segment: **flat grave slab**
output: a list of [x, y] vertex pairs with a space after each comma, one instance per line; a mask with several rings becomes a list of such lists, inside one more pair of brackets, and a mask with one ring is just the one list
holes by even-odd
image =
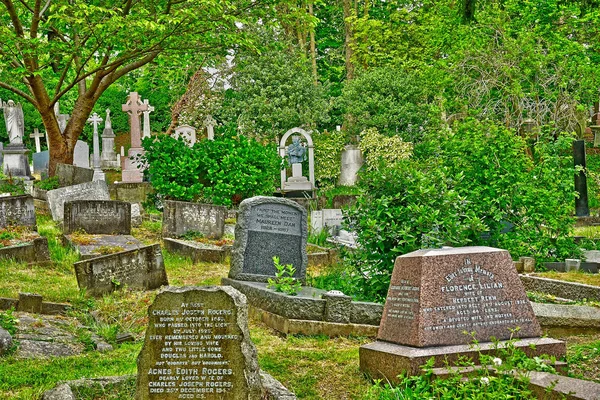
[[196, 241], [170, 238], [163, 238], [165, 249], [170, 252], [191, 258], [194, 263], [199, 262], [223, 263], [231, 253], [231, 245], [228, 244], [220, 246], [208, 243], [201, 243]]
[[110, 254], [137, 249], [144, 247], [143, 243], [131, 235], [100, 235], [78, 234], [64, 236], [66, 243], [78, 251], [82, 260], [84, 260]]

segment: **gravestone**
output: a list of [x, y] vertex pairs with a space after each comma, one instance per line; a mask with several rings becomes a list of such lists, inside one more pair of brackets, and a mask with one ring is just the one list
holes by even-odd
[[88, 234], [111, 235], [131, 235], [131, 204], [126, 202], [107, 200], [77, 200], [75, 201], [69, 201], [64, 204], [64, 215], [63, 230], [65, 235], [67, 235], [80, 230]]
[[339, 181], [339, 185], [348, 186], [353, 186], [357, 183], [358, 173], [363, 164], [363, 159], [361, 151], [357, 146], [351, 145], [347, 145], [341, 155], [341, 171]]
[[54, 221], [63, 222], [64, 210], [64, 203], [68, 201], [81, 200], [110, 200], [109, 192], [106, 182], [102, 181], [95, 181], [64, 187], [48, 191], [47, 194], [47, 200]]
[[0, 197], [0, 229], [10, 226], [27, 226], [35, 228], [36, 226], [36, 220], [33, 197], [29, 195], [22, 195], [20, 196], [16, 196]]
[[[425, 361], [432, 356], [455, 356], [464, 351], [473, 340], [483, 343], [490, 343], [493, 337], [501, 341], [520, 337], [526, 344], [537, 343], [541, 350], [544, 343], [536, 342], [541, 334], [541, 330], [508, 251], [487, 247], [465, 247], [420, 250], [398, 257], [395, 264], [376, 342], [361, 347], [360, 357], [361, 369], [375, 377], [385, 376], [393, 379], [403, 372], [413, 373], [415, 369], [414, 361], [419, 356]], [[560, 352], [565, 343], [555, 341], [546, 344], [554, 346], [553, 350]]]
[[93, 113], [93, 115], [86, 121], [92, 124], [93, 128], [93, 165], [94, 171], [93, 180], [105, 180], [105, 175], [101, 169], [100, 160], [100, 149], [98, 131], [98, 124], [104, 120], [100, 117], [99, 117], [97, 113]]
[[59, 184], [60, 187], [63, 187], [81, 184], [82, 183], [91, 182], [93, 179], [93, 169], [78, 167], [73, 165], [65, 164], [58, 163], [56, 167], [56, 176], [58, 176]]
[[233, 245], [229, 278], [239, 280], [266, 282], [268, 278], [275, 276], [276, 270], [273, 264], [273, 256], [280, 257], [280, 264], [292, 264], [296, 270], [294, 277], [304, 281], [308, 259], [306, 250], [307, 234], [307, 213], [305, 209], [289, 199], [260, 196], [245, 200], [240, 204], [235, 232], [235, 241]]
[[75, 147], [74, 151], [73, 160], [73, 165], [79, 167], [86, 168], [90, 168], [90, 153], [89, 146], [85, 141], [78, 140]]
[[101, 296], [126, 286], [130, 289], [139, 290], [152, 290], [164, 285], [168, 285], [168, 281], [160, 246], [158, 243], [136, 249], [93, 258], [78, 262], [74, 264], [77, 281], [80, 289], [85, 289], [90, 296]]
[[30, 135], [30, 138], [33, 138], [35, 142], [36, 152], [36, 153], [40, 153], [41, 151], [41, 145], [40, 138], [43, 138], [44, 136], [44, 132], [40, 133], [38, 128], [34, 128], [34, 133]]
[[196, 133], [196, 129], [189, 125], [184, 124], [177, 127], [174, 132], [174, 136], [177, 140], [180, 136], [185, 140], [186, 144], [191, 147], [196, 143], [197, 139]]
[[119, 168], [120, 164], [117, 160], [117, 155], [115, 152], [115, 135], [113, 130], [111, 121], [110, 116], [110, 109], [106, 109], [106, 115], [105, 124], [102, 135], [101, 168]]
[[49, 152], [50, 151], [46, 150], [41, 152], [33, 154], [32, 159], [33, 157], [33, 167], [34, 173], [39, 174], [43, 176], [48, 174], [49, 164]]
[[205, 399], [259, 400], [264, 398], [256, 349], [250, 337], [247, 322], [247, 304], [245, 296], [230, 286], [210, 287], [169, 287], [161, 290], [148, 310], [148, 326], [143, 347], [138, 357], [136, 400], [159, 399], [163, 400], [184, 398]]
[[[141, 101], [137, 92], [131, 92], [128, 97], [126, 103], [122, 107], [122, 111], [128, 113], [130, 122], [130, 128], [131, 146], [128, 152], [128, 156], [122, 160], [122, 182], [143, 182], [143, 166], [137, 161], [137, 157], [142, 155], [144, 151], [141, 144], [140, 115], [143, 111], [147, 111], [148, 106]], [[122, 150], [122, 159], [124, 155]]]
[[23, 143], [24, 129], [24, 116], [21, 104], [10, 100], [4, 103], [0, 98], [0, 107], [3, 111], [6, 128], [8, 134], [9, 142], [2, 150], [3, 158], [3, 171], [5, 175], [29, 181], [34, 179], [31, 174], [28, 156], [30, 152]]
[[331, 228], [331, 231], [336, 231], [342, 226], [343, 220], [343, 214], [341, 209], [324, 209], [320, 210], [316, 210], [311, 212], [311, 227], [315, 233], [318, 233], [325, 227]]
[[143, 111], [143, 129], [142, 138], [146, 138], [151, 136], [150, 118], [149, 115], [151, 112], [155, 111], [155, 107], [151, 106], [148, 99], [145, 99], [143, 102], [146, 106], [147, 107], [145, 111]]
[[222, 237], [224, 233], [225, 218], [227, 210], [224, 206], [167, 200], [164, 202], [163, 217], [163, 237], [177, 238], [189, 232], [198, 232], [209, 238], [217, 239]]
[[[292, 169], [292, 176], [287, 179], [287, 172], [286, 168], [281, 170], [281, 192], [304, 192], [316, 189], [315, 183], [314, 162], [314, 146], [310, 133], [300, 128], [292, 128], [286, 132], [280, 140], [279, 149], [279, 154], [281, 158], [288, 156]], [[306, 152], [308, 156], [309, 174], [308, 179], [302, 175], [302, 161], [296, 158], [304, 158]], [[286, 146], [287, 141], [292, 135], [292, 144]], [[300, 135], [306, 142], [306, 146], [302, 145]]]
[[210, 140], [214, 140], [214, 127], [215, 127], [217, 123], [215, 119], [210, 115], [208, 115], [204, 121], [204, 124], [207, 130], [207, 139]]

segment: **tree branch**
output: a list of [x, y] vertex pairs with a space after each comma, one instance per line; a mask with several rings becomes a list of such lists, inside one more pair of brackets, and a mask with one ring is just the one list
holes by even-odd
[[37, 103], [34, 98], [29, 95], [25, 92], [19, 89], [0, 81], [0, 87], [1, 87], [10, 91], [22, 97], [37, 107]]

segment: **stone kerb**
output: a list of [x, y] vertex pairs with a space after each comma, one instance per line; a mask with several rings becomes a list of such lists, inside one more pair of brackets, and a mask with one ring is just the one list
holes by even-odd
[[240, 204], [235, 232], [235, 240], [232, 250], [229, 278], [239, 280], [265, 282], [277, 272], [272, 260], [273, 256], [279, 256], [281, 264], [292, 264], [296, 270], [294, 277], [304, 282], [308, 260], [306, 248], [308, 231], [307, 222], [307, 211], [295, 202], [282, 198], [258, 196], [245, 200]]
[[62, 222], [64, 218], [64, 203], [68, 201], [81, 200], [110, 200], [108, 189], [105, 181], [94, 181], [52, 190], [47, 192], [47, 200], [52, 216], [55, 221]]
[[36, 228], [36, 218], [33, 197], [29, 195], [21, 195], [19, 196], [0, 197], [0, 228], [4, 228], [10, 225], [17, 226], [26, 226]]
[[148, 326], [143, 347], [138, 357], [138, 368], [136, 400], [159, 399], [180, 399], [182, 395], [193, 395], [187, 398], [247, 400], [260, 400], [263, 394], [256, 349], [250, 337], [247, 322], [247, 305], [245, 296], [231, 287], [168, 287], [161, 290], [148, 310]]
[[81, 230], [89, 234], [112, 235], [131, 235], [131, 204], [126, 202], [106, 200], [77, 200], [64, 203], [64, 215], [63, 230], [66, 235]]
[[226, 207], [209, 204], [205, 204], [167, 200], [164, 202], [163, 219], [163, 237], [177, 238], [189, 232], [198, 232], [209, 238], [218, 239], [223, 236], [225, 227], [225, 220], [227, 211]]

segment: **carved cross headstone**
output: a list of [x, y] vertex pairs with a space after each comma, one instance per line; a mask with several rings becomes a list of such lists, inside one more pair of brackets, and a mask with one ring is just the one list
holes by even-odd
[[141, 102], [140, 98], [137, 92], [131, 92], [128, 97], [127, 101], [122, 107], [122, 111], [127, 112], [130, 117], [130, 123], [131, 145], [132, 148], [141, 148], [140, 114], [148, 109], [148, 105]]
[[58, 122], [59, 128], [61, 133], [63, 133], [66, 128], [67, 123], [70, 118], [70, 114], [60, 114], [60, 106], [58, 100], [55, 104], [54, 108], [54, 112], [56, 116]]
[[205, 120], [204, 124], [207, 128], [208, 140], [214, 140], [214, 127], [217, 123], [211, 115], [208, 115]]
[[142, 137], [144, 138], [152, 136], [151, 135], [150, 123], [149, 114], [154, 111], [155, 111], [155, 108], [149, 104], [149, 99], [144, 99], [143, 104], [147, 106], [147, 110], [143, 111], [143, 133]]
[[99, 147], [98, 126], [104, 120], [95, 113], [86, 121], [92, 124], [93, 128], [93, 158], [94, 170], [93, 181], [101, 180], [105, 180], [105, 176], [100, 167], [100, 151]]
[[44, 137], [45, 136], [44, 133], [40, 133], [38, 128], [34, 128], [34, 133], [30, 135], [30, 138], [34, 138], [36, 147], [36, 153], [40, 153], [41, 151], [41, 147], [40, 138]]

